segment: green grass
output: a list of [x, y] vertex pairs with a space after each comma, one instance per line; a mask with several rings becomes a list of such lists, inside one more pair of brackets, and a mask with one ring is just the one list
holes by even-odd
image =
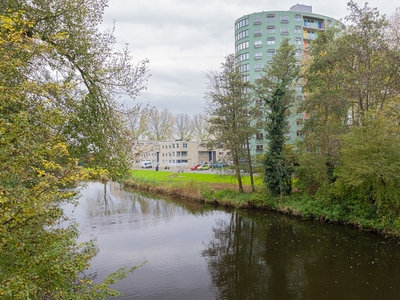
[[[218, 183], [237, 184], [237, 180], [232, 174], [208, 173], [202, 173], [200, 171], [177, 173], [177, 171], [165, 171], [145, 170], [140, 170], [132, 170], [131, 174], [133, 178], [139, 178], [151, 180], [164, 181], [194, 181], [201, 182]], [[242, 179], [244, 185], [250, 185], [250, 176], [243, 176]], [[259, 177], [254, 177], [255, 185], [261, 185], [263, 180]]]
[[[315, 197], [294, 193], [290, 196], [286, 196], [282, 198], [272, 197], [266, 189], [261, 177], [255, 177], [256, 192], [249, 192], [241, 193], [235, 189], [228, 187], [221, 189], [217, 189], [211, 184], [207, 185], [206, 183], [221, 183], [238, 185], [235, 176], [212, 173], [192, 172], [177, 173], [177, 171], [133, 170], [131, 173], [132, 179], [124, 182], [127, 188], [132, 188], [144, 191], [158, 195], [165, 195], [175, 197], [182, 197], [205, 203], [220, 204], [218, 205], [240, 208], [251, 208], [275, 210], [283, 213], [320, 221], [337, 223], [349, 225], [365, 230], [370, 230], [390, 236], [400, 236], [400, 216], [394, 225], [383, 225], [381, 218], [363, 214], [364, 210], [357, 207], [349, 207], [328, 197]], [[244, 185], [250, 185], [250, 181], [249, 176], [243, 176], [243, 181]]]

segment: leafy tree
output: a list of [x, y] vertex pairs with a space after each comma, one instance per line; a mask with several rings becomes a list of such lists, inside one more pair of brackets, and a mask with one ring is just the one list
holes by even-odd
[[174, 118], [173, 114], [169, 110], [165, 108], [160, 112], [154, 107], [150, 112], [148, 120], [147, 129], [147, 135], [150, 140], [162, 141], [169, 140], [173, 138]]
[[174, 129], [175, 135], [176, 138], [182, 140], [190, 140], [193, 132], [192, 120], [190, 119], [189, 115], [182, 113], [178, 113], [180, 114], [175, 115]]
[[[230, 151], [236, 176], [238, 183], [239, 190], [243, 192], [243, 188], [240, 171], [241, 167], [241, 162], [248, 159], [246, 150], [247, 139], [258, 131], [251, 125], [252, 121], [258, 113], [258, 109], [251, 105], [250, 83], [244, 81], [235, 60], [235, 56], [231, 54], [225, 57], [225, 62], [221, 64], [221, 71], [211, 71], [206, 74], [209, 81], [209, 88], [205, 98], [208, 100], [208, 110], [210, 117], [210, 133], [215, 136], [215, 140], [212, 144], [218, 147], [222, 147]], [[248, 163], [251, 164], [251, 159]]]
[[122, 176], [127, 166], [127, 149], [123, 136], [127, 131], [125, 119], [113, 97], [120, 87], [126, 87], [125, 91], [133, 97], [145, 86], [146, 61], [137, 68], [132, 66], [127, 52], [114, 54], [112, 33], [100, 34], [95, 27], [100, 21], [105, 2], [95, 1], [10, 1], [0, 4], [0, 118], [0, 299], [103, 299], [119, 293], [110, 289], [109, 285], [125, 275], [123, 270], [117, 271], [100, 284], [93, 284], [90, 279], [81, 277], [82, 272], [90, 266], [89, 260], [96, 254], [97, 249], [93, 241], [77, 244], [78, 228], [73, 222], [61, 223], [67, 220], [58, 204], [64, 201], [74, 201], [76, 194], [63, 187], [74, 185], [88, 177], [77, 165], [78, 159], [91, 154], [98, 167], [108, 167], [109, 176]]
[[338, 178], [335, 184], [340, 196], [348, 207], [354, 207], [358, 206], [365, 207], [367, 211], [376, 213], [377, 218], [381, 219], [382, 225], [393, 227], [394, 224], [400, 229], [400, 192], [398, 188], [400, 184], [400, 139], [398, 127], [392, 125], [398, 123], [398, 119], [388, 121], [386, 114], [374, 114], [374, 116], [363, 118], [363, 126], [353, 126], [348, 134], [342, 136], [343, 142], [343, 146], [341, 150], [341, 164], [336, 171]]
[[309, 46], [310, 59], [307, 63], [304, 75], [306, 82], [305, 89], [307, 96], [305, 103], [305, 109], [309, 114], [310, 118], [305, 125], [305, 148], [324, 157], [328, 182], [335, 181], [334, 169], [341, 164], [341, 157], [340, 152], [343, 145], [342, 135], [347, 133], [354, 126], [363, 126], [365, 122], [369, 122], [371, 115], [384, 113], [390, 115], [395, 114], [400, 88], [399, 84], [399, 52], [394, 45], [395, 34], [388, 35], [389, 29], [394, 28], [395, 22], [390, 28], [386, 17], [380, 15], [376, 8], [371, 8], [366, 5], [362, 8], [352, 1], [348, 4], [350, 13], [346, 20], [352, 23], [338, 34], [333, 29], [319, 35], [316, 41]]
[[29, 62], [25, 67], [25, 76], [34, 82], [49, 83], [64, 87], [50, 89], [43, 97], [53, 106], [61, 110], [70, 117], [60, 129], [69, 137], [68, 149], [71, 154], [84, 158], [90, 155], [97, 166], [107, 167], [112, 174], [121, 175], [128, 170], [130, 162], [127, 153], [129, 146], [125, 138], [125, 120], [121, 119], [121, 106], [117, 101], [122, 93], [134, 99], [145, 86], [147, 78], [147, 59], [134, 64], [127, 48], [120, 51], [115, 50], [115, 39], [113, 35], [113, 29], [102, 33], [97, 28], [102, 19], [103, 11], [107, 4], [106, 0], [79, 1], [75, 0], [40, 0], [36, 1], [14, 0], [5, 0], [0, 7], [0, 14], [6, 15], [14, 11], [23, 11], [24, 18], [31, 23], [22, 30], [27, 42], [35, 43], [36, 47], [48, 48], [39, 55], [32, 54], [29, 58]]
[[292, 171], [287, 162], [284, 149], [287, 129], [286, 120], [286, 112], [290, 107], [294, 99], [294, 92], [293, 85], [299, 74], [299, 68], [296, 64], [295, 51], [295, 47], [289, 44], [288, 39], [282, 41], [281, 45], [273, 59], [271, 64], [264, 67], [264, 74], [256, 82], [256, 91], [260, 99], [263, 99], [269, 111], [267, 115], [266, 127], [268, 143], [268, 151], [265, 158], [265, 180], [269, 189], [273, 195], [285, 195], [291, 193], [291, 175]]

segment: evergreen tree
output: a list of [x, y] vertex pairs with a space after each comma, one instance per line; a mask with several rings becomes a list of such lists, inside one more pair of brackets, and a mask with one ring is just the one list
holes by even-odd
[[263, 70], [264, 74], [256, 81], [255, 90], [260, 99], [264, 99], [267, 109], [266, 124], [266, 128], [268, 143], [268, 150], [266, 154], [264, 163], [265, 169], [265, 181], [271, 193], [276, 196], [281, 195], [286, 195], [291, 193], [291, 175], [292, 171], [285, 157], [284, 149], [285, 143], [285, 137], [287, 130], [287, 123], [286, 113], [290, 108], [294, 99], [294, 95], [293, 84], [298, 77], [299, 73], [299, 68], [296, 64], [295, 49], [294, 45], [289, 45], [289, 41], [285, 38], [282, 42], [280, 47], [272, 60], [272, 64], [266, 66]]

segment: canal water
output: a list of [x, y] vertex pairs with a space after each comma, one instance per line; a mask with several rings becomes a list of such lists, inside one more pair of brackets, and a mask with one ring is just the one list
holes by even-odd
[[179, 200], [175, 201], [148, 197], [141, 194], [126, 191], [115, 183], [88, 183], [75, 210], [69, 205], [63, 206], [66, 214], [75, 218], [80, 223], [82, 240], [96, 239], [100, 250], [86, 274], [98, 282], [108, 274], [123, 266], [129, 267], [146, 262], [143, 266], [113, 287], [124, 292], [125, 296], [117, 299], [203, 299], [270, 299], [313, 299], [318, 300], [343, 299], [400, 299], [400, 246], [396, 240], [385, 239], [374, 234], [338, 226], [303, 220], [265, 211], [241, 210], [229, 210], [201, 205]]

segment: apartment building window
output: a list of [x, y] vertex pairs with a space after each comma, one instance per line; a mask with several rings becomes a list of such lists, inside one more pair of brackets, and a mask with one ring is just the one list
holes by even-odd
[[247, 60], [249, 60], [249, 52], [245, 53], [244, 53], [238, 56], [238, 60], [239, 62]]
[[296, 122], [296, 126], [297, 124], [299, 126], [304, 125], [304, 119], [302, 118], [297, 118]]
[[286, 34], [284, 35], [289, 34], [289, 29], [285, 27], [283, 27], [280, 29], [280, 33], [282, 34]]
[[183, 148], [187, 148], [188, 147], [187, 143], [183, 143]]
[[262, 18], [260, 17], [256, 17], [253, 19], [253, 23], [254, 25], [258, 25], [262, 23]]
[[175, 148], [175, 144], [172, 144], [172, 148]]
[[296, 14], [294, 17], [294, 21], [297, 22], [301, 22], [301, 15], [300, 14]]
[[179, 148], [179, 143], [177, 143], [176, 146], [176, 148]]
[[304, 37], [311, 40], [315, 40], [317, 36], [316, 32], [312, 31], [306, 31], [308, 32], [304, 32]]
[[262, 64], [255, 64], [254, 70], [257, 71], [261, 71], [262, 69]]
[[262, 29], [261, 28], [257, 28], [255, 29], [254, 30], [254, 36], [261, 36], [262, 34]]
[[243, 78], [244, 83], [245, 82], [249, 82], [250, 80], [250, 76], [248, 75], [244, 75]]
[[255, 52], [254, 59], [259, 60], [257, 59], [262, 59], [262, 52], [257, 52], [256, 54]]
[[236, 46], [236, 52], [249, 48], [249, 41], [244, 41], [246, 42], [241, 43]]
[[298, 92], [302, 92], [302, 86], [300, 85], [296, 85], [295, 88], [296, 91]]
[[273, 14], [267, 14], [267, 22], [274, 22], [275, 20], [275, 15]]
[[307, 27], [312, 28], [313, 26], [313, 21], [312, 20], [304, 19], [304, 25], [303, 23], [304, 27]]
[[264, 133], [260, 132], [256, 134], [256, 139], [261, 140], [263, 139], [263, 134]]
[[299, 137], [299, 138], [303, 136], [302, 133], [301, 129], [300, 131], [299, 129], [296, 133], [297, 137]]
[[271, 38], [267, 38], [267, 44], [270, 45], [274, 45], [275, 43], [275, 37], [269, 37]]
[[244, 72], [248, 72], [250, 69], [249, 64], [244, 64], [239, 67], [239, 71], [243, 73]]
[[302, 43], [302, 39], [300, 38], [296, 38], [295, 41], [296, 46], [297, 45], [301, 45]]
[[289, 21], [289, 17], [287, 16], [281, 16], [280, 18], [280, 22], [283, 23], [288, 23]]
[[249, 30], [246, 30], [242, 31], [240, 33], [236, 34], [235, 39], [235, 41], [237, 41], [247, 37], [249, 37]]
[[265, 32], [269, 33], [273, 33], [271, 34], [275, 33], [275, 26], [267, 26], [267, 31]]
[[237, 24], [236, 22], [235, 29], [236, 30], [237, 30], [248, 25], [249, 23], [249, 19], [247, 18], [245, 19], [244, 19], [240, 21]]
[[258, 40], [254, 42], [254, 48], [258, 48], [262, 47], [262, 41], [260, 40]]
[[181, 157], [187, 157], [188, 156], [188, 152], [186, 151], [182, 151], [180, 154]]
[[256, 105], [258, 106], [262, 105], [262, 99], [256, 99], [255, 102]]
[[256, 150], [258, 151], [262, 151], [263, 149], [263, 145], [256, 145]]
[[271, 56], [270, 57], [275, 55], [275, 50], [274, 49], [271, 49], [267, 50], [267, 56]]
[[296, 55], [296, 57], [300, 57], [302, 53], [302, 50], [300, 49], [296, 49], [295, 57]]
[[295, 26], [294, 32], [297, 34], [301, 33], [302, 29], [301, 31], [301, 26]]

